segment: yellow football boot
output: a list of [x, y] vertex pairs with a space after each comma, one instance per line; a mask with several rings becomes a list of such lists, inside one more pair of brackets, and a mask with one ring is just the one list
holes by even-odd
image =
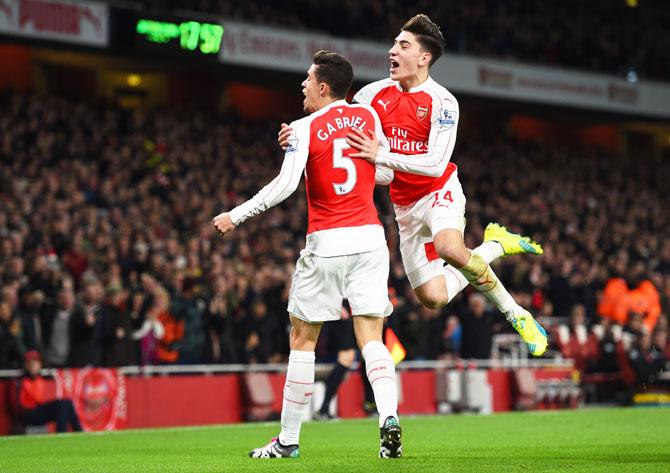
[[538, 255], [543, 254], [542, 246], [526, 236], [516, 234], [509, 231], [502, 225], [495, 223], [489, 223], [485, 229], [484, 238], [484, 242], [494, 241], [500, 244], [504, 251], [505, 256], [524, 253]]
[[528, 311], [524, 310], [516, 314], [507, 316], [507, 318], [526, 344], [530, 353], [534, 356], [541, 356], [547, 350], [547, 335], [544, 329], [534, 318]]

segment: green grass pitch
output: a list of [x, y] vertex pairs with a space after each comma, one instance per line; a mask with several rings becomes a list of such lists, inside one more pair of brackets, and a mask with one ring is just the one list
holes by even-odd
[[134, 472], [307, 472], [311, 473], [368, 471], [383, 472], [670, 472], [670, 409], [654, 408], [632, 409], [595, 409], [510, 414], [418, 417], [401, 419], [405, 456], [400, 459], [378, 460], [378, 428], [375, 420], [355, 420], [305, 424], [302, 429], [301, 459], [253, 460], [247, 457], [248, 450], [265, 443], [278, 432], [278, 424], [246, 424], [190, 428], [131, 430], [109, 433], [10, 437], [0, 438], [0, 473], [36, 473], [45, 472], [81, 473]]

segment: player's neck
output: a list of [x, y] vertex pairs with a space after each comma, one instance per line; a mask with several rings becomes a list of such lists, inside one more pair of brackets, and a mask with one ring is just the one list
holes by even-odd
[[403, 79], [398, 82], [403, 92], [407, 92], [414, 88], [419, 86], [428, 80], [429, 75], [427, 70], [425, 71], [420, 71], [416, 74]]
[[322, 109], [328, 106], [334, 102], [342, 99], [337, 98], [327, 97], [326, 97], [320, 97], [316, 104], [317, 107], [315, 111], [321, 110]]

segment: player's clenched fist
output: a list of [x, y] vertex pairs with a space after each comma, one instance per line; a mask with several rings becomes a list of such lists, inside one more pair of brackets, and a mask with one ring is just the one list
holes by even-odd
[[212, 222], [216, 229], [220, 232], [222, 236], [225, 236], [235, 229], [235, 225], [234, 225], [230, 216], [228, 212], [223, 212], [215, 217]]

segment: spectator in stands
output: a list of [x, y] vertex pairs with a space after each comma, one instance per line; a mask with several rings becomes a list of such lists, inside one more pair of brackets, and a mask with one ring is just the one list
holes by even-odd
[[654, 352], [658, 353], [659, 365], [661, 367], [661, 371], [668, 368], [668, 362], [670, 361], [670, 357], [668, 355], [670, 351], [670, 348], [668, 344], [668, 334], [667, 330], [663, 329], [657, 329], [654, 333], [652, 339], [652, 348]]
[[174, 315], [170, 313], [170, 296], [165, 287], [153, 276], [147, 272], [143, 272], [140, 277], [142, 285], [148, 296], [145, 306], [144, 316], [145, 320], [140, 331], [136, 336], [140, 335], [141, 357], [143, 363], [175, 363], [179, 356], [176, 345], [184, 336], [184, 322], [176, 319]]
[[[492, 343], [494, 331], [496, 331], [494, 327], [496, 320], [500, 321], [498, 317], [487, 310], [487, 303], [485, 298], [480, 294], [474, 293], [469, 296], [467, 304], [467, 309], [459, 312], [458, 318], [462, 329], [462, 340], [460, 348], [460, 356], [464, 359], [487, 359], [491, 358]], [[497, 331], [501, 329], [498, 326]]]
[[[46, 300], [51, 300], [55, 299], [56, 287], [53, 280], [53, 273], [54, 265], [50, 265], [47, 256], [42, 253], [37, 253], [30, 261], [29, 268], [25, 271], [28, 274], [30, 286], [44, 294]], [[51, 255], [52, 260], [55, 255]]]
[[20, 321], [12, 316], [11, 308], [8, 302], [0, 301], [0, 369], [16, 369], [20, 367], [25, 349], [22, 341]]
[[554, 312], [555, 316], [564, 317], [569, 316], [572, 307], [575, 301], [575, 296], [570, 281], [573, 270], [573, 264], [572, 260], [564, 260], [560, 266], [560, 269], [555, 270], [550, 279], [549, 286], [549, 296], [553, 302]]
[[132, 339], [132, 322], [127, 306], [127, 293], [118, 283], [108, 286], [105, 291], [106, 295], [103, 305], [103, 333], [102, 366], [109, 367], [116, 367], [136, 364], [135, 358], [136, 353]]
[[571, 310], [569, 327], [562, 325], [558, 327], [558, 342], [560, 351], [564, 357], [574, 359], [576, 368], [583, 372], [592, 368], [598, 353], [598, 342], [595, 335], [590, 334], [587, 325], [586, 310], [583, 304], [575, 304]]
[[17, 313], [17, 317], [21, 322], [22, 326], [23, 342], [28, 350], [42, 350], [44, 346], [43, 333], [43, 329], [41, 321], [41, 312], [45, 297], [43, 292], [29, 285], [24, 285], [19, 290], [19, 303]]
[[214, 363], [234, 363], [238, 361], [235, 345], [233, 327], [233, 317], [231, 307], [231, 299], [233, 296], [225, 276], [220, 275], [214, 280], [213, 287], [213, 294], [208, 303], [207, 310], [205, 317], [208, 337], [206, 361]]
[[654, 330], [661, 311], [661, 301], [659, 293], [653, 282], [648, 279], [644, 279], [645, 269], [644, 265], [638, 264], [631, 271], [631, 280], [641, 280], [634, 289], [629, 289], [625, 281], [620, 278], [612, 278], [605, 286], [604, 293], [598, 308], [600, 315], [609, 317], [620, 323], [624, 322], [631, 312], [641, 315], [646, 330], [650, 333]]
[[58, 290], [56, 305], [48, 308], [44, 311], [45, 333], [45, 339], [48, 340], [46, 346], [45, 358], [48, 365], [52, 367], [65, 367], [69, 365], [70, 357], [70, 351], [72, 332], [72, 318], [75, 308], [75, 295], [72, 287], [66, 284]]
[[40, 374], [40, 370], [42, 366], [39, 352], [32, 350], [25, 353], [24, 373], [19, 382], [18, 391], [18, 398], [20, 409], [20, 421], [26, 425], [42, 425], [55, 420], [57, 432], [67, 432], [69, 427], [74, 431], [83, 431], [80, 422], [71, 400], [58, 400], [46, 401], [44, 381]]
[[624, 330], [627, 333], [637, 337], [643, 333], [649, 333], [644, 324], [644, 318], [642, 313], [636, 312], [629, 312], [627, 324], [625, 325]]
[[[113, 282], [129, 292], [126, 304], [135, 340], [145, 339], [142, 363], [158, 363], [157, 343], [165, 331], [159, 320], [161, 291], [142, 282], [141, 271], [148, 271], [162, 288], [173, 286], [174, 273], [201, 273], [207, 289], [208, 320], [224, 320], [223, 328], [207, 323], [209, 338], [218, 333], [219, 358], [212, 342], [212, 361], [240, 362], [248, 339], [246, 326], [256, 297], [265, 301], [267, 323], [275, 327], [272, 352], [287, 355], [285, 311], [286, 275], [304, 242], [305, 198], [296, 194], [296, 206], [271, 208], [263, 224], [250, 223], [237, 241], [213, 239], [208, 222], [217, 209], [231, 207], [255, 191], [257, 180], [272, 176], [282, 159], [257, 160], [259, 153], [269, 155], [275, 148], [274, 123], [249, 123], [224, 117], [219, 120], [194, 110], [186, 123], [180, 113], [165, 109], [134, 116], [101, 101], [65, 100], [56, 96], [0, 94], [0, 199], [0, 300], [9, 304], [12, 320], [16, 320], [19, 288], [28, 284], [42, 290], [46, 307], [54, 306], [47, 286], [58, 288], [80, 274], [81, 296], [85, 294], [86, 274], [100, 274], [108, 287]], [[465, 239], [481, 240], [484, 226], [493, 216], [517, 231], [531, 232], [545, 247], [545, 255], [533, 264], [511, 257], [500, 264], [512, 292], [536, 307], [547, 317], [567, 316], [574, 304], [583, 304], [588, 318], [595, 309], [594, 288], [602, 289], [610, 278], [619, 278], [635, 287], [639, 263], [643, 263], [644, 276], [659, 290], [661, 307], [667, 308], [670, 300], [670, 246], [664, 233], [670, 224], [670, 214], [665, 212], [670, 165], [667, 160], [647, 161], [595, 150], [516, 141], [505, 134], [480, 139], [474, 130], [460, 138], [455, 159], [461, 169], [470, 213]], [[400, 301], [390, 322], [412, 357], [444, 356], [455, 349], [443, 335], [459, 324], [447, 323], [447, 312], [435, 317], [437, 340], [429, 341], [430, 351], [418, 346], [424, 327], [433, 317], [422, 317], [406, 294], [407, 283], [397, 252], [397, 232], [390, 217], [390, 201], [384, 192], [376, 193], [391, 250], [391, 286]], [[28, 325], [34, 334], [42, 327], [42, 344], [51, 344], [50, 316], [42, 318], [41, 309]], [[226, 305], [215, 304], [217, 277], [226, 281]], [[82, 352], [78, 342], [71, 341], [71, 350]], [[237, 341], [235, 356], [226, 349]], [[192, 335], [190, 326], [184, 328], [184, 338]], [[514, 169], [502, 164], [513, 160]]]
[[251, 307], [251, 312], [246, 318], [244, 323], [245, 327], [244, 331], [246, 341], [243, 350], [243, 359], [247, 363], [267, 363], [272, 358], [276, 351], [274, 334], [278, 328], [276, 320], [268, 317], [268, 309], [266, 304], [262, 299], [258, 298], [253, 301]]
[[133, 327], [132, 339], [135, 343], [135, 359], [143, 366], [149, 364], [155, 364], [159, 362], [158, 353], [158, 341], [164, 337], [165, 333], [165, 329], [159, 320], [156, 311], [150, 311], [151, 303], [151, 299], [142, 292], [136, 292], [132, 297], [132, 304], [131, 319]]
[[598, 346], [597, 351], [597, 355], [592, 366], [592, 371], [599, 373], [615, 373], [620, 370], [619, 361], [617, 355], [617, 343], [620, 343], [621, 337], [621, 326], [616, 325], [611, 319], [603, 317], [599, 325], [594, 326], [594, 333]]
[[637, 376], [637, 382], [641, 385], [649, 385], [662, 384], [665, 382], [659, 380], [658, 376], [665, 368], [666, 361], [664, 355], [660, 352], [652, 349], [652, 336], [644, 330], [638, 336], [636, 341], [629, 354], [629, 360], [630, 364]]
[[407, 351], [407, 360], [427, 360], [439, 358], [437, 357], [446, 351], [444, 333], [446, 317], [446, 313], [438, 309], [430, 309], [420, 305], [413, 305], [409, 311], [404, 314], [404, 319], [399, 321], [399, 327], [403, 336], [400, 340]]
[[628, 310], [634, 312], [642, 314], [644, 326], [649, 333], [652, 333], [656, 325], [661, 310], [659, 293], [653, 283], [649, 280], [643, 280], [636, 288], [628, 292], [628, 296], [627, 300]]
[[110, 315], [103, 305], [103, 291], [102, 284], [92, 276], [84, 282], [81, 297], [81, 303], [75, 310], [72, 316], [71, 321], [70, 366], [78, 367], [89, 366], [102, 366], [102, 360], [104, 341], [108, 328]]
[[179, 359], [179, 363], [200, 363], [203, 359], [205, 351], [205, 337], [206, 333], [204, 327], [206, 306], [206, 302], [202, 296], [204, 289], [201, 283], [201, 276], [193, 276], [183, 279], [183, 290], [172, 296], [172, 302], [170, 311], [175, 314], [176, 318], [184, 322], [184, 338], [178, 343]]

